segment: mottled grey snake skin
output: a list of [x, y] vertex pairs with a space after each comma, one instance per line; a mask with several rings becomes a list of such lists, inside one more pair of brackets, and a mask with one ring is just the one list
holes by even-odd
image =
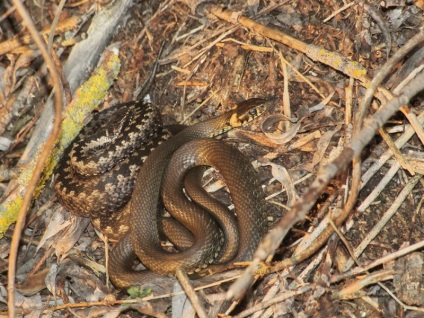
[[162, 129], [162, 124], [160, 115], [156, 107], [140, 102], [130, 102], [112, 107], [104, 111], [95, 114], [90, 122], [85, 126], [77, 137], [65, 151], [63, 157], [56, 170], [54, 187], [60, 203], [69, 211], [77, 215], [91, 218], [97, 229], [112, 239], [120, 239], [128, 230], [128, 219], [129, 209], [123, 209], [130, 199], [138, 172], [143, 161], [159, 143], [164, 141], [170, 134]]

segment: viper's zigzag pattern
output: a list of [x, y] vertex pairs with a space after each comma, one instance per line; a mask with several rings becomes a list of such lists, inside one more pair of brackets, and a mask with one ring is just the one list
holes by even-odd
[[130, 199], [138, 172], [144, 160], [156, 146], [169, 137], [170, 133], [162, 127], [161, 117], [156, 107], [140, 102], [133, 102], [115, 106], [94, 115], [92, 119], [83, 129], [77, 137], [64, 153], [63, 158], [56, 171], [55, 178], [55, 190], [61, 204], [67, 209], [80, 216], [91, 218], [96, 228], [108, 237], [118, 239], [128, 230], [128, 221], [124, 208]]

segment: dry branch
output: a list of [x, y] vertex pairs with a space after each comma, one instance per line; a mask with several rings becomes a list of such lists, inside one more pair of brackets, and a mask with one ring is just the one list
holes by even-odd
[[[88, 32], [87, 40], [79, 43], [74, 48], [65, 66], [65, 74], [71, 89], [71, 93], [75, 92], [76, 88], [88, 77], [89, 73], [95, 66], [98, 62], [102, 52], [110, 40], [111, 32], [103, 32], [116, 28], [117, 24], [122, 23], [122, 17], [131, 3], [131, 0], [125, 0], [119, 4], [101, 12], [93, 20], [91, 26]], [[6, 192], [5, 198], [0, 206], [0, 236], [2, 236], [11, 224], [16, 221], [17, 212], [22, 203], [22, 199], [24, 191], [32, 174], [33, 168], [38, 158], [37, 154], [41, 146], [49, 136], [52, 128], [51, 123], [54, 116], [52, 105], [52, 99], [47, 101], [45, 109], [38, 122], [32, 137], [27, 146], [18, 164], [21, 168], [20, 176], [15, 180], [11, 181]], [[87, 111], [76, 117], [76, 129], [69, 126], [66, 129], [72, 128], [73, 137], [82, 126], [82, 122], [86, 115], [101, 102], [106, 95], [105, 88], [101, 82], [94, 83], [98, 90], [90, 86], [93, 90], [89, 95], [101, 94], [101, 96], [91, 96], [92, 102], [96, 104], [89, 106], [90, 101], [81, 101], [86, 104]], [[106, 72], [100, 74], [101, 78], [103, 75], [108, 87], [117, 75], [116, 61], [110, 60], [111, 64], [106, 66]], [[106, 78], [108, 68], [116, 73], [110, 78]], [[54, 163], [48, 169], [49, 173], [53, 170], [55, 162]], [[61, 147], [65, 146], [72, 140], [67, 140]], [[85, 63], [80, 63], [82, 59]]]
[[354, 157], [357, 157], [363, 149], [371, 140], [375, 134], [400, 107], [407, 104], [417, 93], [424, 89], [424, 73], [422, 73], [406, 86], [402, 94], [391, 99], [384, 105], [372, 116], [365, 121], [364, 126], [355, 139], [351, 143], [350, 147], [346, 147], [343, 151], [341, 155], [329, 164], [321, 168], [315, 180], [311, 185], [307, 192], [296, 202], [291, 210], [280, 220], [279, 224], [268, 233], [262, 241], [255, 254], [254, 261], [247, 269], [244, 275], [233, 284], [229, 290], [227, 296], [228, 298], [239, 297], [250, 284], [254, 273], [260, 262], [265, 260], [270, 255], [272, 255], [292, 226], [303, 219], [315, 203], [317, 199], [324, 191], [329, 182], [339, 173], [344, 170]]

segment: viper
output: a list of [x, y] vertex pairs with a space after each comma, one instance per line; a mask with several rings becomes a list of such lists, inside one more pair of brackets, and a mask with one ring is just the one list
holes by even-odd
[[[210, 263], [225, 263], [250, 259], [266, 229], [266, 215], [267, 205], [255, 171], [249, 162], [236, 148], [211, 138], [230, 130], [244, 125], [259, 116], [269, 104], [270, 99], [252, 99], [240, 103], [236, 109], [213, 118], [188, 127], [171, 137], [169, 132], [162, 132], [160, 116], [156, 107], [139, 102], [115, 106], [113, 110], [98, 113], [67, 150], [56, 175], [55, 189], [62, 204], [79, 215], [90, 216], [98, 229], [119, 241], [112, 251], [109, 266], [110, 277], [115, 286], [122, 288], [144, 282], [147, 273], [133, 271], [130, 266], [136, 255], [146, 267], [157, 273], [171, 275], [179, 268], [194, 272]], [[212, 205], [219, 205], [201, 190], [199, 185], [202, 172], [197, 166], [213, 166], [222, 176], [226, 183], [235, 206], [235, 216], [228, 211], [214, 214], [214, 208], [209, 207], [205, 200], [212, 201]], [[166, 251], [161, 245], [162, 237], [159, 230], [161, 201], [165, 205], [171, 216], [189, 230], [189, 246], [175, 252]], [[115, 157], [118, 152], [124, 155], [115, 166], [109, 163], [109, 159]], [[140, 134], [147, 141], [143, 144], [136, 140]], [[222, 236], [232, 240], [221, 245]], [[80, 156], [89, 158], [80, 163]], [[86, 180], [90, 188], [82, 186]], [[193, 196], [189, 201], [185, 192]], [[132, 201], [125, 205], [130, 196]], [[87, 172], [93, 176], [87, 178]], [[117, 213], [111, 210], [122, 210]], [[135, 184], [134, 191], [130, 188]], [[124, 166], [128, 172], [124, 173]]]

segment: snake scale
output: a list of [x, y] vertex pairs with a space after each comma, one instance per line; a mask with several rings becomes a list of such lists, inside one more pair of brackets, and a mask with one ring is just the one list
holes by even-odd
[[[109, 264], [110, 277], [115, 286], [122, 288], [143, 283], [148, 271], [138, 272], [132, 270], [131, 265], [136, 255], [151, 271], [163, 274], [174, 274], [178, 267], [193, 272], [209, 263], [249, 260], [266, 230], [266, 202], [255, 172], [249, 161], [235, 148], [210, 138], [245, 124], [260, 115], [270, 102], [266, 99], [251, 99], [239, 104], [236, 109], [186, 128], [169, 139], [169, 132], [162, 128], [159, 112], [153, 105], [138, 102], [115, 106], [114, 109], [98, 113], [65, 152], [64, 157], [57, 170], [55, 188], [60, 202], [70, 211], [83, 216], [91, 217], [95, 226], [108, 236], [119, 240], [112, 252]], [[201, 190], [198, 185], [202, 171], [198, 166], [214, 166], [223, 176], [235, 205], [238, 224], [234, 225], [235, 216], [229, 216], [223, 221], [220, 216], [208, 213], [209, 205], [220, 205], [213, 200], [205, 199], [204, 194], [193, 194]], [[165, 205], [172, 217], [186, 226], [193, 236], [191, 246], [174, 253], [162, 249], [160, 231], [158, 226], [161, 193]], [[106, 158], [113, 157], [118, 153], [124, 154], [116, 166], [111, 166]], [[73, 156], [95, 158], [76, 165]], [[226, 237], [232, 240], [221, 246], [222, 235], [220, 228]], [[141, 136], [145, 143], [141, 145], [137, 138]], [[182, 188], [192, 197], [189, 201]], [[130, 205], [125, 203], [131, 197]], [[134, 189], [131, 196], [131, 187], [135, 185]], [[87, 172], [93, 176], [87, 178]]]
[[69, 211], [77, 215], [90, 218], [97, 229], [111, 239], [118, 240], [129, 230], [128, 222], [129, 210], [126, 205], [131, 197], [137, 175], [142, 162], [159, 143], [167, 139], [168, 135], [167, 131], [162, 131], [162, 124], [160, 115], [157, 109], [151, 105], [140, 102], [131, 102], [114, 106], [96, 114], [64, 152], [63, 157], [56, 170], [54, 188], [60, 203]]

